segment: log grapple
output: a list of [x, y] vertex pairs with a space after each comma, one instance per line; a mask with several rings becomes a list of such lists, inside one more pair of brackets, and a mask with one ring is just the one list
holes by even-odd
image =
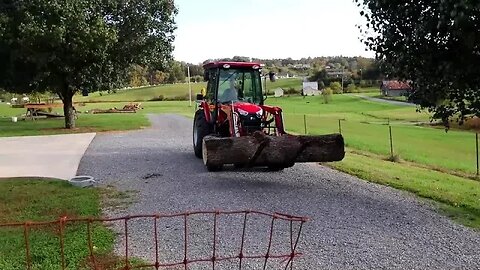
[[[236, 167], [249, 167], [264, 166], [274, 171], [293, 166], [296, 162], [329, 162], [342, 160], [345, 154], [343, 137], [339, 134], [332, 134], [313, 136], [298, 136], [287, 134], [284, 127], [281, 108], [264, 104], [265, 99], [262, 89], [262, 81], [261, 64], [257, 63], [237, 62], [211, 62], [204, 65], [205, 73], [205, 79], [208, 83], [205, 93], [196, 95], [199, 105], [195, 115], [193, 127], [193, 146], [196, 157], [201, 158], [209, 171], [217, 171], [222, 169], [224, 164], [232, 164]], [[267, 75], [273, 81], [275, 76], [272, 72]]]

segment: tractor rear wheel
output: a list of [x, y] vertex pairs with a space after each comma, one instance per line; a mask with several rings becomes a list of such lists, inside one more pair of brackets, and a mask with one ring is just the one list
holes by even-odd
[[273, 172], [276, 171], [281, 171], [286, 167], [280, 166], [268, 166], [268, 168], [267, 166], [268, 170]]
[[198, 110], [195, 115], [195, 117], [193, 125], [193, 146], [195, 155], [198, 159], [203, 157], [202, 152], [202, 148], [203, 138], [208, 135], [212, 133], [212, 129], [210, 124], [206, 122], [205, 116], [203, 110]]

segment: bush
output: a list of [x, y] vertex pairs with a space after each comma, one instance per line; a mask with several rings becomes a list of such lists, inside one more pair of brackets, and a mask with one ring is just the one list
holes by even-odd
[[182, 96], [165, 97], [163, 100], [166, 101], [184, 101], [189, 100], [189, 95], [188, 93]]
[[324, 102], [325, 103], [327, 104], [331, 102], [333, 91], [331, 88], [328, 87], [326, 88], [322, 91], [322, 95]]
[[150, 101], [161, 101], [165, 100], [164, 96], [163, 95], [159, 95], [158, 97], [151, 98]]
[[329, 87], [330, 88], [331, 88], [334, 94], [342, 94], [343, 92], [341, 85], [339, 82], [332, 82]]
[[352, 83], [348, 85], [345, 92], [348, 93], [358, 93], [359, 91], [355, 85], [355, 84]]
[[284, 94], [300, 94], [300, 91], [299, 91], [292, 87], [289, 88], [285, 90], [284, 89]]

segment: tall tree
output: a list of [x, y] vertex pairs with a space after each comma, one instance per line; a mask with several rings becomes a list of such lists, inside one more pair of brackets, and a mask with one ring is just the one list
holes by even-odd
[[64, 103], [65, 128], [75, 128], [72, 99], [75, 93], [80, 90], [96, 91], [110, 89], [127, 83], [129, 68], [134, 64], [145, 66], [164, 66], [171, 60], [173, 35], [176, 26], [174, 20], [177, 10], [172, 0], [0, 0], [0, 58], [3, 62], [0, 66], [0, 88], [20, 93], [51, 90], [57, 93]]
[[441, 119], [448, 128], [449, 119], [456, 118], [462, 123], [466, 116], [473, 115], [480, 116], [480, 0], [354, 0], [362, 9], [361, 14], [369, 21], [360, 29], [364, 34], [364, 42], [372, 50], [376, 52], [376, 57], [385, 64], [385, 72], [391, 77], [406, 80], [411, 80], [415, 90], [411, 98], [417, 101], [422, 108], [426, 108], [433, 112], [433, 118]]

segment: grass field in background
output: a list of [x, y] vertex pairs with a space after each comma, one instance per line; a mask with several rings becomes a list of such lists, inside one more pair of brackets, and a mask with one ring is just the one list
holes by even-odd
[[[92, 102], [97, 102], [104, 101], [102, 102], [115, 101], [148, 101], [161, 96], [165, 98], [189, 98], [189, 85], [186, 83], [180, 83], [178, 84], [170, 84], [137, 88], [116, 90], [118, 91], [116, 93], [98, 92], [92, 93], [85, 97], [79, 95], [75, 96], [75, 101]], [[274, 82], [267, 81], [267, 89], [272, 90], [277, 88], [281, 88], [285, 89], [294, 88], [299, 91], [302, 87], [302, 79], [298, 78], [288, 78], [284, 79], [280, 79]], [[192, 93], [192, 99], [195, 99], [196, 94], [200, 92], [202, 88], [206, 88], [206, 82], [199, 83], [191, 83]]]
[[[13, 222], [40, 221], [47, 221], [58, 220], [61, 216], [74, 217], [100, 217], [100, 192], [96, 189], [85, 189], [74, 187], [62, 180], [33, 179], [17, 179], [0, 179], [0, 223]], [[46, 225], [38, 227], [29, 228], [30, 253], [32, 260], [32, 269], [61, 269], [60, 249], [57, 225]], [[25, 260], [25, 246], [23, 228], [0, 228], [0, 270], [26, 269]], [[81, 265], [85, 263], [89, 253], [87, 242], [87, 230], [85, 224], [67, 225], [65, 232], [65, 256], [68, 269], [80, 269]], [[114, 233], [102, 225], [96, 224], [91, 232], [95, 247], [95, 252], [100, 255], [106, 255], [113, 251]]]
[[383, 155], [387, 157], [390, 153], [389, 133], [388, 122], [392, 127], [394, 152], [402, 159], [419, 163], [430, 166], [435, 169], [451, 171], [459, 171], [473, 176], [476, 170], [475, 141], [475, 134], [470, 132], [451, 130], [446, 132], [442, 129], [437, 129], [424, 126], [419, 126], [414, 124], [430, 121], [427, 113], [416, 113], [415, 107], [394, 105], [365, 100], [351, 95], [334, 95], [331, 104], [324, 104], [321, 97], [292, 97], [267, 100], [269, 103], [283, 107], [285, 114], [285, 124], [288, 130], [298, 133], [304, 133], [304, 114], [307, 119], [307, 134], [321, 134], [339, 132], [338, 120], [343, 119], [340, 123], [347, 147]]
[[[130, 130], [151, 126], [146, 115], [150, 113], [174, 113], [189, 116], [193, 115], [194, 111], [194, 103], [190, 108], [188, 101], [164, 101], [162, 102], [147, 102], [142, 104], [143, 108], [136, 113], [96, 114], [89, 114], [85, 112], [92, 109], [98, 109], [121, 108], [129, 102], [103, 103], [88, 103], [84, 106], [77, 106], [78, 116], [76, 123], [77, 128], [72, 130], [64, 129], [64, 118], [52, 119], [20, 120], [16, 123], [12, 123], [10, 116], [19, 116], [26, 111], [22, 108], [11, 108], [5, 104], [0, 104], [0, 137], [60, 134], [69, 133], [98, 132], [107, 131]], [[54, 112], [62, 113], [61, 109], [56, 108]]]

